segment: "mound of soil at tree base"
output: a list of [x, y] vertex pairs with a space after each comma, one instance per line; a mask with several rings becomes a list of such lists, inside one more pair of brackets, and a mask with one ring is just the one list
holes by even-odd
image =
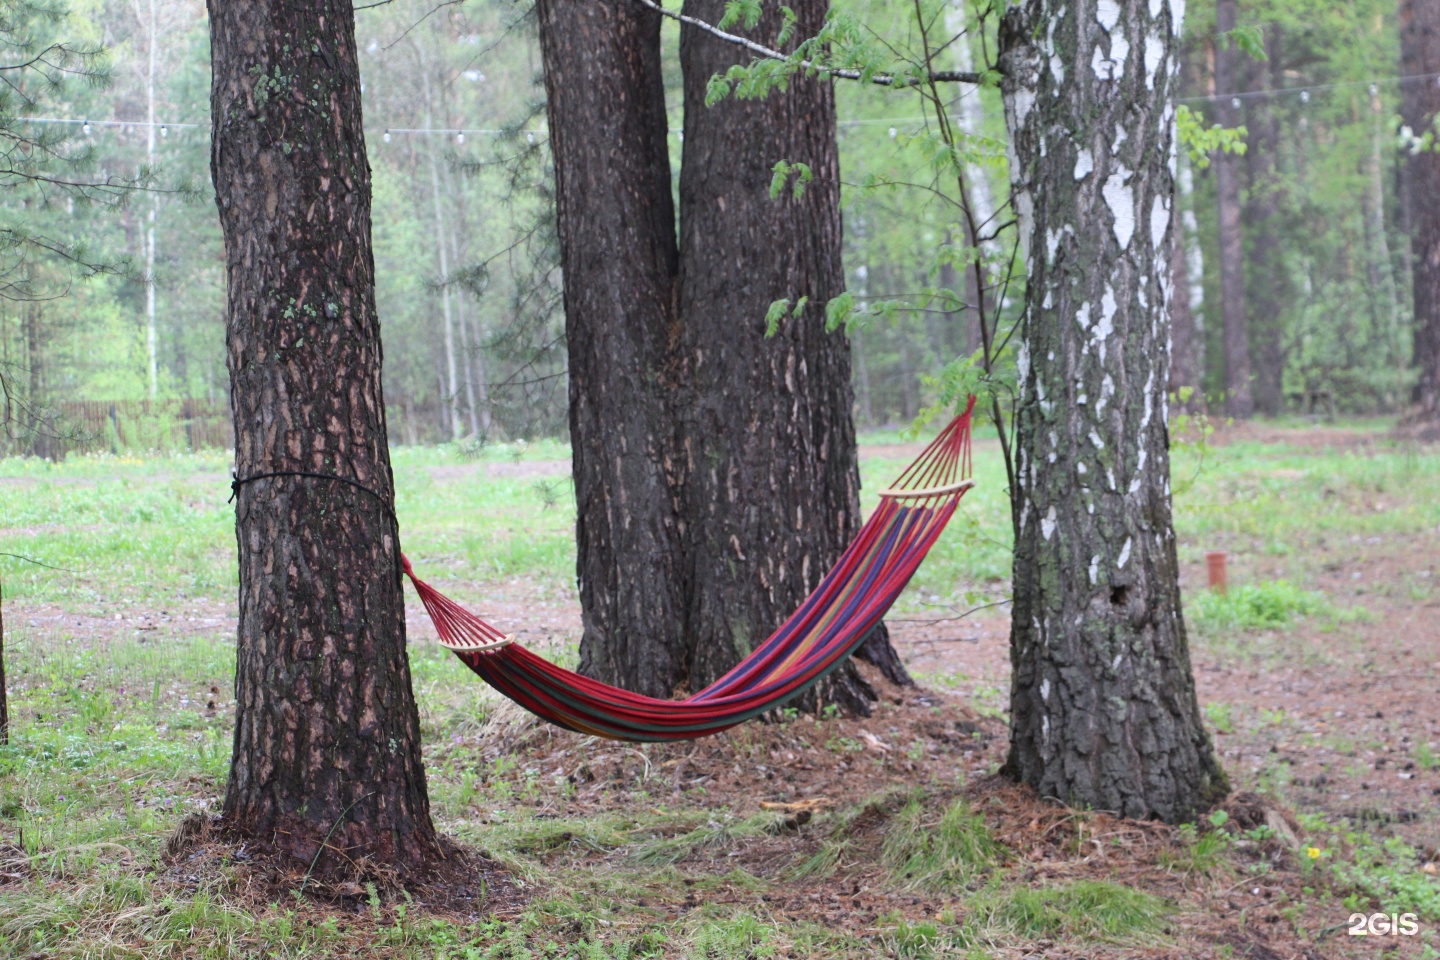
[[221, 817], [195, 813], [183, 820], [165, 843], [161, 854], [167, 878], [189, 894], [203, 889], [261, 907], [279, 902], [320, 913], [363, 914], [379, 920], [379, 907], [404, 901], [408, 908], [465, 922], [515, 914], [531, 894], [483, 852], [469, 848], [444, 835], [440, 837], [442, 859], [435, 861], [423, 877], [402, 879], [384, 864], [363, 860], [355, 863], [353, 876], [342, 879], [312, 879], [306, 865], [290, 859], [252, 852], [253, 844], [233, 832]]

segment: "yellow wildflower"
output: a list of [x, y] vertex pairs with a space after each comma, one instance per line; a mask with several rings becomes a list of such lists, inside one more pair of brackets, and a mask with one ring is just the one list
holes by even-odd
[[1318, 859], [1322, 853], [1322, 849], [1315, 847], [1308, 847], [1306, 851], [1309, 858], [1312, 859]]

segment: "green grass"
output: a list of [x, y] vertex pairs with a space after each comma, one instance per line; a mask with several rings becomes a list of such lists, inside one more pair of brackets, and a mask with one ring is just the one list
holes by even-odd
[[1164, 901], [1150, 894], [1105, 881], [1080, 880], [1061, 886], [1042, 889], [1016, 889], [997, 904], [990, 921], [1026, 939], [1069, 937], [1088, 939], [1118, 940], [1158, 932], [1168, 911]]
[[888, 827], [882, 854], [882, 860], [901, 884], [929, 890], [958, 893], [999, 861], [1002, 851], [979, 815], [971, 810], [965, 800], [956, 801], [935, 820], [930, 816], [921, 798], [911, 800], [896, 813]]
[[[0, 750], [0, 842], [21, 841], [29, 881], [0, 885], [0, 957], [323, 957], [370, 947], [395, 957], [882, 956], [990, 956], [1037, 937], [1110, 940], [1155, 937], [1171, 907], [1155, 898], [1094, 880], [1030, 890], [975, 809], [908, 786], [841, 811], [817, 815], [791, 859], [777, 861], [767, 879], [734, 867], [713, 873], [684, 872], [770, 841], [782, 817], [749, 809], [668, 807], [668, 781], [637, 809], [578, 820], [534, 817], [537, 803], [568, 788], [553, 770], [517, 769], [513, 757], [481, 758], [466, 745], [494, 717], [497, 700], [454, 657], [426, 643], [410, 648], [434, 811], [445, 829], [486, 850], [544, 893], [521, 916], [505, 923], [400, 916], [392, 907], [362, 933], [319, 922], [290, 903], [242, 909], [225, 877], [187, 893], [165, 877], [157, 857], [161, 841], [181, 818], [218, 800], [227, 770], [230, 728], [205, 705], [230, 700], [235, 651], [228, 616], [236, 591], [228, 460], [214, 454], [75, 458], [58, 465], [31, 460], [0, 460], [0, 552], [20, 553], [67, 570], [50, 570], [3, 559], [14, 742]], [[1318, 547], [1345, 552], [1371, 537], [1415, 537], [1440, 528], [1440, 456], [1380, 443], [1365, 454], [1241, 444], [1208, 452], [1198, 476], [1193, 452], [1176, 453], [1176, 512], [1182, 560], [1197, 565], [1209, 549], [1226, 549], [1236, 561], [1229, 598], [1187, 589], [1188, 615], [1202, 639], [1266, 632], [1293, 646], [1296, 623], [1341, 627], [1358, 601], [1319, 593]], [[428, 578], [468, 600], [499, 590], [573, 603], [574, 507], [562, 444], [395, 450], [398, 505], [406, 549]], [[1008, 594], [1010, 535], [1003, 476], [993, 440], [981, 435], [975, 453], [979, 481], [900, 604], [945, 615]], [[880, 918], [863, 934], [770, 917], [760, 896], [835, 875], [873, 861], [898, 899], [955, 897], [969, 909], [960, 919]], [[1415, 910], [1440, 923], [1440, 885], [1419, 870], [1416, 850], [1353, 835], [1325, 845], [1339, 853], [1314, 868], [1375, 909]], [[1205, 832], [1175, 849], [1173, 868], [1201, 879], [1230, 855]], [[864, 505], [906, 465], [900, 456], [864, 461]], [[702, 906], [670, 920], [654, 902], [695, 889]], [[1232, 729], [1240, 722], [1225, 703], [1208, 706], [1209, 722]], [[1440, 762], [1423, 742], [1413, 756], [1422, 771]], [[1247, 573], [1262, 561], [1287, 568], [1257, 579]], [[123, 629], [95, 630], [92, 620], [118, 616]], [[158, 630], [138, 629], [168, 613]]]
[[1191, 605], [1191, 622], [1203, 633], [1217, 633], [1228, 631], [1273, 629], [1285, 626], [1297, 618], [1333, 612], [1333, 607], [1323, 594], [1301, 589], [1289, 581], [1279, 581], [1242, 585], [1223, 594], [1206, 590], [1198, 593]]

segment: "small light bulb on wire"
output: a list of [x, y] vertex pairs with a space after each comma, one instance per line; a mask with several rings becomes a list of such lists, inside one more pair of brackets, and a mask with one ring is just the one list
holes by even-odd
[[534, 141], [534, 136], [533, 132], [527, 131], [526, 135], [527, 143], [533, 145]]
[[463, 144], [465, 141], [465, 133], [461, 132], [457, 133], [456, 140], [457, 144]]
[[1369, 86], [1369, 92], [1372, 97], [1378, 95], [1378, 84], [1372, 82]]
[[382, 140], [387, 143], [391, 142], [392, 137], [390, 132], [388, 129], [384, 131]]
[[160, 129], [160, 135], [162, 139], [168, 139], [168, 126], [162, 125]]
[[1310, 99], [1310, 92], [1307, 90], [1300, 92], [1300, 98], [1302, 102], [1308, 103]]
[[86, 119], [82, 124], [82, 131], [86, 136], [90, 135], [91, 131], [91, 126]]
[[1241, 101], [1239, 97], [1232, 97], [1231, 102], [1231, 106], [1235, 109], [1239, 109], [1242, 105]]
[[898, 134], [898, 130], [894, 127], [890, 127], [888, 132], [891, 139], [897, 138]]

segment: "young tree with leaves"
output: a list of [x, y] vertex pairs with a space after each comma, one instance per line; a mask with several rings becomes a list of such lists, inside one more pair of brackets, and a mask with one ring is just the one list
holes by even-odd
[[381, 344], [375, 305], [370, 213], [371, 187], [363, 128], [353, 9], [349, 0], [215, 2], [209, 3], [213, 60], [213, 179], [225, 238], [229, 299], [227, 341], [235, 432], [236, 514], [240, 588], [234, 746], [223, 811], [230, 827], [286, 861], [309, 865], [316, 876], [364, 878], [372, 860], [408, 876], [423, 870], [439, 851], [424, 778], [418, 716], [407, 658], [399, 542], [381, 382]]
[[1025, 0], [1005, 13], [998, 41], [1012, 151], [1011, 176], [1028, 279], [1018, 359], [1019, 391], [1015, 498], [1019, 515], [1014, 563], [1010, 775], [1065, 803], [1175, 822], [1187, 820], [1221, 796], [1226, 787], [1199, 710], [1181, 610], [1166, 428], [1169, 308], [1175, 295], [1170, 266], [1175, 194], [1175, 43], [1183, 13], [1179, 2], [1128, 4], [1104, 0], [1092, 7], [1055, 0]]

